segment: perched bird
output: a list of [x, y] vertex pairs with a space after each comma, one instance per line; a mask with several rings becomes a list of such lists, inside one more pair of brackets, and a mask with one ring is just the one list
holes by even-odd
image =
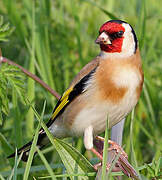
[[[109, 129], [125, 118], [135, 106], [139, 99], [143, 84], [143, 75], [140, 54], [136, 35], [130, 24], [120, 20], [110, 20], [102, 25], [99, 31], [99, 35], [95, 42], [100, 45], [101, 52], [98, 56], [82, 68], [81, 70], [73, 80], [68, 88], [58, 102], [55, 107], [51, 118], [47, 124], [48, 129], [52, 133], [54, 137], [61, 138], [76, 136], [84, 136], [84, 144], [86, 149], [93, 150], [93, 140], [95, 136], [105, 131], [107, 116], [109, 121]], [[41, 148], [46, 145], [49, 141], [44, 130], [40, 129], [37, 145]], [[18, 155], [23, 151], [22, 160], [26, 161], [28, 157], [29, 152], [32, 141], [18, 150]], [[15, 153], [9, 156], [9, 157], [13, 157]]]

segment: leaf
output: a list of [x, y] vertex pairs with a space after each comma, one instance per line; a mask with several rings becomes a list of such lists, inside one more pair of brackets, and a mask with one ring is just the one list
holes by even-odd
[[[68, 174], [75, 174], [73, 173], [82, 174], [92, 172], [94, 172], [94, 170], [92, 166], [88, 160], [79, 152], [73, 147], [65, 142], [59, 139], [55, 138], [53, 140], [53, 136], [49, 131], [47, 127], [43, 121], [42, 120], [41, 125], [42, 127], [45, 131], [48, 137], [52, 144], [59, 154], [67, 170]], [[33, 106], [30, 104], [35, 113], [35, 115], [40, 122], [40, 117], [39, 115]], [[89, 177], [87, 176], [78, 177], [78, 179], [89, 179]], [[70, 179], [74, 180], [74, 177], [70, 176]]]
[[162, 175], [162, 157], [160, 157], [156, 165], [155, 174], [158, 176]]
[[155, 176], [155, 171], [150, 165], [146, 164], [145, 164], [149, 173], [152, 177]]
[[[59, 139], [55, 138], [54, 141], [55, 147], [61, 158], [67, 170], [68, 174], [79, 173], [83, 173], [94, 172], [94, 170], [92, 166], [88, 160], [73, 147], [65, 142]], [[79, 179], [89, 179], [88, 176], [80, 177], [77, 178]], [[75, 178], [71, 176], [70, 179], [74, 179]]]
[[0, 32], [4, 32], [8, 30], [9, 30], [9, 23], [8, 23], [1, 25], [0, 30]]
[[0, 16], [0, 26], [4, 25], [3, 24], [3, 16]]
[[101, 7], [95, 3], [89, 0], [87, 0], [85, 1], [92, 5], [97, 7], [104, 13], [112, 19], [115, 19], [113, 20], [118, 19], [119, 19], [119, 18], [105, 9]]
[[4, 42], [9, 40], [8, 39], [8, 38], [14, 30], [15, 28], [14, 27], [10, 27], [10, 24], [9, 23], [5, 23], [4, 25], [3, 16], [0, 16], [0, 41]]
[[[3, 119], [2, 112], [0, 108], [0, 127], [2, 125]], [[1, 108], [1, 104], [0, 102], [0, 106]]]
[[6, 139], [3, 135], [4, 134], [0, 133], [0, 142], [2, 146], [0, 146], [4, 148], [2, 148], [5, 153], [8, 154], [12, 152], [14, 150], [12, 148]]
[[25, 96], [24, 79], [25, 79], [23, 74], [17, 67], [5, 64], [4, 64], [0, 66], [0, 100], [1, 112], [5, 114], [6, 115], [8, 115], [9, 111], [9, 105], [8, 107], [9, 101], [8, 95], [11, 94], [12, 90], [11, 92], [10, 89], [15, 91], [20, 98], [21, 102], [24, 103], [25, 101]]

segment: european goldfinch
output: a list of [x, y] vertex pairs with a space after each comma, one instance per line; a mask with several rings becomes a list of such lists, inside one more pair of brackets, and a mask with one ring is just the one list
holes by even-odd
[[[98, 56], [86, 65], [83, 68], [73, 80], [68, 88], [58, 102], [55, 107], [51, 118], [47, 124], [48, 129], [52, 133], [54, 137], [61, 138], [76, 136], [84, 136], [84, 144], [86, 149], [91, 150], [93, 149], [93, 140], [95, 136], [105, 131], [107, 117], [109, 121], [109, 128], [114, 126], [127, 116], [137, 103], [143, 86], [143, 74], [139, 49], [136, 35], [130, 24], [120, 20], [110, 20], [102, 25], [99, 31], [99, 35], [95, 42], [100, 45], [101, 52]], [[44, 130], [40, 129], [37, 145], [40, 148], [44, 147], [49, 141]], [[32, 141], [18, 150], [18, 155], [23, 151], [22, 160], [26, 161], [28, 157], [29, 152]], [[9, 156], [9, 157], [13, 157], [15, 153]]]

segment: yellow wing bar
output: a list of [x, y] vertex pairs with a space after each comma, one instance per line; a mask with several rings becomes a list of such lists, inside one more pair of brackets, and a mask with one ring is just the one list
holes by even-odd
[[60, 100], [60, 103], [54, 112], [51, 118], [53, 120], [57, 115], [69, 101], [68, 98], [69, 98], [69, 94], [73, 91], [73, 87], [70, 87], [70, 88], [66, 90]]

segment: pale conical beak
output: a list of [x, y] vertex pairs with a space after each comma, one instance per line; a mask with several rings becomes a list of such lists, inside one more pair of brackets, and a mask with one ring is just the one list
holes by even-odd
[[104, 32], [102, 32], [97, 38], [95, 42], [97, 44], [106, 44], [104, 45], [108, 44], [112, 44], [110, 39], [108, 35]]

